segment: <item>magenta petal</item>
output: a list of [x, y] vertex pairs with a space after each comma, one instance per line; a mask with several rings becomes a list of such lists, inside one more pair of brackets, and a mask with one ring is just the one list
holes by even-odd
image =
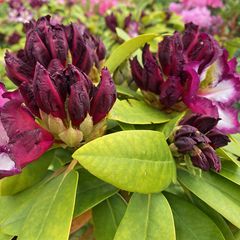
[[14, 137], [10, 139], [9, 145], [10, 151], [11, 149], [11, 154], [18, 165], [22, 168], [28, 164], [29, 163], [37, 159], [51, 147], [54, 141], [52, 135], [45, 130], [39, 126], [38, 127], [38, 128], [26, 131], [14, 136]]
[[3, 95], [6, 91], [5, 87], [1, 82], [0, 85], [0, 108], [9, 100], [5, 98], [4, 99]]
[[103, 68], [101, 72], [101, 80], [97, 88], [95, 95], [92, 100], [91, 103], [90, 115], [92, 116], [94, 124], [95, 124], [101, 120], [105, 117], [112, 107], [116, 99], [116, 89], [113, 81], [111, 77], [110, 72], [106, 69], [108, 68]]
[[23, 106], [22, 106], [21, 102], [19, 102], [15, 100], [10, 100], [12, 101], [7, 102], [1, 110], [0, 116], [2, 123], [2, 124], [6, 131], [9, 138], [11, 138], [24, 131], [32, 130], [33, 129], [38, 127], [38, 125], [31, 114], [28, 110], [28, 109]]
[[17, 174], [21, 172], [21, 170], [19, 166], [17, 166], [16, 162], [12, 159], [10, 154], [4, 151], [1, 151], [1, 148], [0, 151], [0, 179], [4, 177], [11, 176]]
[[7, 133], [2, 124], [1, 119], [0, 122], [0, 146], [4, 146], [7, 145], [7, 144], [9, 140], [8, 135], [7, 137]]
[[35, 73], [33, 81], [33, 90], [34, 94], [37, 104], [44, 112], [48, 114], [52, 114], [54, 117], [58, 117], [62, 119], [64, 119], [66, 115], [65, 112], [64, 102], [62, 100], [59, 94], [50, 77], [49, 73], [43, 66], [38, 63], [37, 63], [35, 71]]
[[198, 93], [199, 95], [209, 99], [216, 102], [219, 102], [230, 105], [240, 99], [240, 78], [238, 78], [233, 75], [226, 78], [224, 79], [219, 82], [214, 86], [207, 88], [200, 89]]
[[186, 77], [186, 90], [184, 92], [184, 98], [186, 103], [192, 100], [190, 99], [196, 95], [198, 90], [200, 86], [200, 80], [199, 76], [195, 70], [194, 69], [194, 63], [190, 64], [185, 65], [184, 69]]
[[196, 96], [186, 101], [186, 98], [185, 100], [185, 104], [190, 108], [192, 112], [201, 114], [211, 116], [215, 118], [218, 118], [218, 111], [217, 107], [212, 101], [208, 99], [203, 97]]
[[226, 134], [231, 134], [236, 133], [240, 131], [240, 125], [238, 119], [238, 111], [235, 109], [231, 107], [223, 105], [224, 104], [218, 104], [217, 107], [219, 115], [220, 120], [217, 125], [217, 128]]

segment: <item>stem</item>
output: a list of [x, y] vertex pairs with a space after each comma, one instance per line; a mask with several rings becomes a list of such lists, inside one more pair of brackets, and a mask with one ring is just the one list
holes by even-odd
[[73, 159], [69, 165], [68, 166], [65, 172], [65, 174], [67, 174], [74, 169], [74, 168], [78, 162], [76, 159]]

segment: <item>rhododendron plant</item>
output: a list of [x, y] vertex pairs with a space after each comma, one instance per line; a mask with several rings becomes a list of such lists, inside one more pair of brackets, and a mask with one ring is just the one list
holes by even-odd
[[228, 60], [228, 55], [211, 36], [203, 32], [199, 32], [198, 27], [192, 23], [186, 25], [186, 29], [182, 35], [176, 31], [172, 37], [165, 37], [163, 41], [159, 43], [159, 47], [157, 56], [151, 53], [147, 44], [143, 50], [143, 69], [135, 57], [131, 62], [131, 66], [134, 79], [149, 103], [161, 109], [171, 109], [183, 110], [188, 106], [194, 113], [206, 114], [220, 119], [216, 127], [227, 133], [239, 132], [238, 111], [234, 108], [234, 104], [239, 100], [240, 82], [240, 77], [236, 70], [236, 59]]

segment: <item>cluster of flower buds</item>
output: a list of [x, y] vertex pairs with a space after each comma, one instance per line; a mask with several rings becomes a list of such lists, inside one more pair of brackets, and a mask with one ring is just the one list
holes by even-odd
[[182, 34], [175, 32], [173, 36], [167, 36], [160, 42], [157, 54], [151, 53], [147, 44], [143, 50], [143, 67], [138, 61], [136, 57], [131, 61], [131, 66], [133, 78], [148, 102], [154, 106], [168, 111], [175, 110], [181, 110], [188, 107], [195, 113], [204, 114], [220, 118], [217, 127], [227, 133], [233, 133], [239, 131], [238, 113], [233, 106], [240, 99], [240, 76], [236, 71], [237, 62], [235, 58], [229, 61], [227, 51], [221, 48], [217, 42], [212, 37], [206, 33], [200, 32], [196, 25], [190, 23], [185, 25], [185, 30]]
[[[102, 43], [86, 32], [80, 26], [73, 24], [67, 27], [59, 25], [52, 25], [49, 17], [45, 17], [35, 22], [31, 22], [26, 28], [27, 38], [25, 48], [16, 55], [7, 52], [5, 59], [8, 76], [19, 88], [13, 92], [7, 92], [3, 85], [0, 85], [0, 154], [1, 158], [0, 169], [0, 178], [19, 173], [24, 166], [38, 158], [54, 144], [75, 148], [95, 138], [103, 135], [106, 128], [106, 117], [116, 99], [116, 90], [110, 74], [106, 67], [102, 69], [99, 83], [96, 87], [91, 78], [87, 75], [90, 71], [92, 66], [99, 64], [99, 60], [104, 58], [105, 49]], [[71, 52], [72, 64], [68, 62], [68, 56]]]
[[193, 165], [202, 169], [206, 171], [212, 169], [218, 172], [221, 170], [221, 164], [220, 160], [215, 151], [216, 148], [222, 147], [226, 145], [230, 142], [229, 138], [219, 130], [215, 128], [219, 119], [212, 117], [196, 114], [192, 114], [184, 119], [176, 128], [171, 135], [168, 140], [170, 144], [170, 148], [172, 151], [173, 155], [177, 158], [183, 159], [183, 155], [190, 157]]
[[118, 27], [124, 29], [131, 37], [135, 37], [138, 35], [139, 31], [139, 23], [136, 21], [132, 19], [132, 14], [129, 14], [124, 20], [123, 26], [120, 26], [120, 24], [117, 17], [114, 13], [110, 13], [112, 14], [106, 16], [105, 19], [106, 24], [107, 26], [112, 32], [116, 33], [116, 28]]
[[32, 21], [29, 23], [25, 24], [26, 36], [27, 37], [26, 41], [25, 48], [17, 53], [7, 53], [5, 57], [7, 75], [18, 86], [23, 82], [28, 81], [32, 81], [34, 74], [37, 61], [52, 73], [59, 68], [66, 67], [69, 50], [71, 54], [71, 63], [87, 74], [89, 74], [91, 70], [94, 66], [98, 68], [100, 67], [100, 61], [104, 59], [105, 55], [105, 48], [102, 42], [94, 36], [90, 34], [84, 26], [76, 24], [72, 24], [68, 26], [64, 26], [59, 24], [53, 24], [49, 15], [41, 18], [37, 21]]

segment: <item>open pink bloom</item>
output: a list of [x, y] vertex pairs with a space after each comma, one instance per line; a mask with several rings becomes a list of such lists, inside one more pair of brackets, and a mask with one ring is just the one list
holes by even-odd
[[[27, 108], [23, 106], [21, 102], [17, 93], [11, 94], [6, 93], [3, 85], [1, 83], [0, 88], [0, 178], [17, 174], [21, 172], [22, 168], [33, 161], [37, 159], [45, 152], [50, 148], [53, 143], [53, 139], [52, 135], [36, 123], [34, 118]], [[9, 99], [5, 97], [16, 97], [16, 99]]]
[[181, 0], [179, 4], [174, 2], [169, 5], [169, 11], [174, 12], [179, 15], [182, 16], [184, 23], [189, 23], [191, 22], [195, 24], [204, 29], [208, 29], [212, 31], [216, 30], [214, 27], [222, 24], [222, 20], [219, 16], [218, 19], [221, 20], [216, 22], [216, 17], [212, 15], [210, 10], [208, 7], [216, 8], [223, 7], [223, 4], [221, 0], [201, 0], [203, 1], [195, 0]]

